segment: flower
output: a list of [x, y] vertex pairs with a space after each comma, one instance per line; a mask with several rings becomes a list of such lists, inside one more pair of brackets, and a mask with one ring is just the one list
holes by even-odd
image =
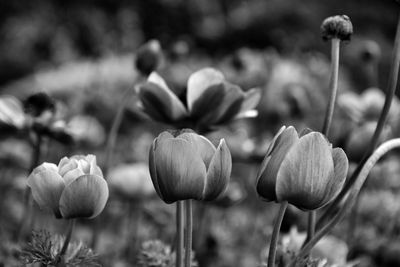
[[278, 202], [287, 201], [297, 207], [304, 210], [314, 210], [322, 207], [334, 198], [339, 192], [344, 184], [348, 168], [348, 162], [345, 152], [340, 148], [336, 148], [332, 149], [332, 146], [320, 132], [308, 131], [299, 135], [293, 126], [287, 127], [283, 126], [274, 139], [268, 150], [257, 176], [257, 182], [256, 189], [258, 194], [267, 201], [274, 201]]
[[103, 176], [101, 169], [97, 166], [95, 155], [88, 155], [86, 156], [78, 155], [70, 158], [66, 157], [62, 158], [58, 165], [46, 162], [34, 169], [28, 178], [27, 184], [31, 188], [34, 199], [42, 209], [49, 209], [55, 214], [56, 218], [60, 218], [69, 219], [81, 217], [86, 218], [93, 218], [99, 215], [104, 208], [108, 198], [109, 193], [107, 184]]
[[156, 70], [162, 60], [162, 53], [161, 46], [158, 40], [150, 40], [141, 46], [137, 51], [136, 57], [135, 60], [135, 66], [136, 68], [142, 75], [147, 76], [152, 72]]
[[243, 93], [239, 86], [228, 83], [225, 79], [222, 73], [212, 68], [204, 68], [190, 75], [188, 80], [186, 97], [187, 107], [167, 85], [163, 78], [154, 72], [149, 76], [147, 81], [139, 86], [139, 94], [142, 110], [154, 120], [171, 124], [181, 124], [190, 121], [192, 125], [198, 126], [200, 125], [208, 127], [214, 125], [219, 125], [228, 122], [233, 119], [239, 118], [256, 116], [257, 112], [254, 109], [260, 100], [261, 94], [260, 89], [255, 88]]
[[164, 131], [154, 140], [150, 149], [149, 160], [149, 165], [151, 178], [156, 191], [160, 198], [168, 204], [180, 200], [192, 199], [209, 201], [217, 198], [220, 194], [224, 192], [229, 182], [232, 165], [230, 152], [226, 144], [224, 139], [221, 139], [217, 148], [206, 138], [193, 132], [186, 130], [174, 133]]
[[349, 17], [345, 15], [335, 15], [337, 16], [332, 16], [327, 18], [323, 21], [321, 25], [322, 37], [324, 41], [330, 40], [336, 38], [337, 38], [343, 41], [349, 41], [353, 32], [353, 27], [351, 21]]
[[138, 199], [146, 197], [153, 196], [155, 193], [153, 185], [151, 181], [148, 165], [144, 163], [136, 163], [130, 164], [120, 165], [111, 170], [109, 174], [108, 182], [111, 188], [112, 188], [117, 192], [127, 198], [132, 199]]

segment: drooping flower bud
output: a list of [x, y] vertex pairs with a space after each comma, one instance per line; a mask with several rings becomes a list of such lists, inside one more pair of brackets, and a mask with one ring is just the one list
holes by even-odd
[[104, 208], [107, 201], [109, 192], [107, 183], [103, 177], [102, 171], [97, 165], [95, 155], [82, 156], [78, 155], [70, 158], [65, 157], [60, 160], [58, 166], [52, 163], [44, 163], [34, 169], [28, 178], [27, 184], [31, 188], [34, 199], [42, 209], [49, 209], [55, 214], [56, 218], [72, 219], [73, 218], [93, 218], [99, 215]]
[[151, 178], [156, 191], [161, 199], [168, 204], [176, 201], [189, 199], [204, 200], [208, 201], [216, 199], [220, 194], [224, 192], [228, 184], [230, 177], [232, 165], [230, 151], [222, 138], [217, 148], [206, 138], [193, 132], [187, 131], [176, 132], [175, 136], [169, 132], [163, 132], [154, 140], [150, 149], [149, 164]]
[[322, 22], [321, 27], [322, 37], [324, 41], [330, 40], [334, 38], [338, 38], [342, 41], [349, 41], [351, 38], [352, 33], [353, 35], [353, 27], [349, 17], [345, 15], [335, 15], [337, 16], [332, 16], [327, 18]]
[[267, 152], [257, 177], [257, 191], [260, 196], [267, 201], [274, 201], [278, 202], [287, 201], [291, 204], [303, 210], [314, 210], [322, 207], [332, 200], [339, 192], [344, 184], [348, 168], [348, 161], [346, 155], [342, 149], [338, 148], [332, 149], [332, 146], [321, 133], [317, 132], [309, 131], [299, 135], [295, 129], [291, 127], [283, 127], [274, 138]]
[[140, 47], [137, 51], [135, 61], [135, 66], [136, 68], [142, 75], [147, 76], [158, 68], [162, 59], [162, 51], [161, 46], [158, 40], [153, 40], [149, 41]]

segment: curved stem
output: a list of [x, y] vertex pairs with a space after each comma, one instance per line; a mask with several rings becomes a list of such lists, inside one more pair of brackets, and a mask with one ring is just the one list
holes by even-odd
[[400, 70], [399, 66], [400, 60], [400, 18], [399, 18], [395, 40], [389, 80], [388, 86], [386, 94], [385, 102], [380, 115], [374, 134], [366, 151], [362, 159], [353, 173], [346, 183], [344, 187], [339, 194], [321, 217], [317, 224], [317, 228], [321, 227], [322, 224], [335, 212], [337, 207], [349, 191], [355, 182], [361, 170], [365, 164], [368, 158], [377, 146], [380, 135], [382, 131], [390, 110], [391, 104], [396, 91], [399, 86], [398, 80], [400, 75]]
[[72, 235], [73, 230], [75, 225], [75, 219], [70, 219], [68, 223], [68, 227], [65, 239], [62, 247], [58, 255], [59, 260], [63, 261], [63, 259], [62, 259], [66, 252], [68, 248]]
[[[329, 84], [329, 88], [330, 94], [328, 108], [327, 108], [323, 125], [322, 132], [328, 138], [330, 128], [332, 121], [335, 106], [338, 87], [339, 62], [340, 48], [340, 39], [334, 37], [331, 41], [331, 75]], [[315, 230], [316, 220], [316, 211], [310, 211], [308, 214], [308, 220], [307, 235], [306, 242], [312, 238], [314, 234]]]
[[276, 252], [279, 235], [280, 230], [283, 219], [288, 203], [289, 202], [285, 201], [281, 203], [280, 207], [274, 226], [269, 249], [268, 262], [268, 267], [274, 267], [275, 265]]
[[381, 157], [391, 150], [400, 147], [400, 138], [396, 138], [388, 141], [379, 146], [375, 151], [368, 159], [361, 170], [354, 184], [344, 205], [334, 217], [316, 233], [314, 237], [308, 242], [306, 244], [301, 250], [294, 261], [288, 266], [294, 266], [295, 262], [302, 258], [306, 256], [320, 239], [330, 231], [332, 230], [334, 226], [338, 223], [351, 208], [359, 193], [368, 175], [372, 168]]
[[184, 218], [183, 201], [177, 201], [176, 204], [176, 231], [177, 229], [176, 238], [176, 243], [177, 241], [176, 250], [176, 262], [175, 266], [178, 267], [182, 267], [183, 252], [184, 248], [183, 246], [184, 244], [183, 240], [184, 238]]
[[192, 230], [193, 226], [192, 205], [192, 200], [190, 199], [185, 201], [186, 217], [186, 227], [185, 246], [185, 267], [191, 267], [191, 262], [192, 242]]

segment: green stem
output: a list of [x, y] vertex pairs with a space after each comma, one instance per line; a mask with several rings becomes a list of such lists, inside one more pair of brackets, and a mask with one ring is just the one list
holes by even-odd
[[186, 226], [185, 245], [185, 267], [191, 267], [191, 262], [192, 242], [192, 230], [193, 226], [192, 205], [192, 199], [191, 201], [190, 199], [185, 201], [186, 217]]
[[275, 222], [273, 231], [270, 243], [268, 259], [268, 267], [273, 267], [275, 266], [275, 262], [277, 246], [279, 235], [280, 230], [283, 219], [288, 203], [289, 202], [285, 201], [281, 203], [279, 211]]
[[351, 190], [347, 199], [342, 208], [333, 217], [330, 221], [319, 230], [317, 232], [314, 237], [310, 239], [300, 251], [295, 260], [290, 263], [289, 266], [295, 266], [294, 264], [299, 260], [303, 258], [310, 253], [311, 250], [320, 239], [325, 235], [332, 230], [334, 226], [338, 223], [351, 208], [355, 201], [366, 179], [372, 168], [381, 157], [391, 150], [400, 147], [400, 138], [396, 138], [388, 141], [379, 146], [375, 151], [368, 159], [361, 170]]
[[388, 86], [386, 91], [386, 95], [385, 102], [380, 115], [374, 134], [366, 151], [362, 159], [353, 173], [346, 183], [344, 187], [339, 194], [321, 217], [317, 224], [317, 228], [320, 228], [323, 224], [330, 216], [336, 212], [336, 210], [355, 182], [361, 170], [365, 164], [369, 156], [372, 154], [378, 143], [380, 135], [383, 129], [390, 110], [391, 104], [396, 91], [399, 86], [398, 81], [400, 73], [399, 71], [400, 55], [400, 18], [399, 18], [395, 40], [390, 74]]
[[176, 243], [177, 241], [176, 248], [176, 262], [175, 266], [178, 267], [182, 267], [183, 260], [184, 240], [184, 218], [183, 201], [177, 201], [176, 204], [176, 231], [177, 229], [176, 238]]
[[[327, 108], [323, 125], [322, 132], [327, 138], [328, 136], [332, 121], [335, 106], [338, 87], [339, 62], [340, 48], [340, 39], [334, 37], [331, 41], [331, 75], [329, 84], [329, 88], [330, 94], [328, 108]], [[308, 214], [308, 222], [307, 235], [306, 242], [312, 238], [315, 232], [316, 218], [316, 211], [310, 211]]]
[[58, 260], [58, 262], [63, 262], [60, 264], [64, 264], [65, 263], [63, 258], [68, 248], [69, 244], [71, 240], [72, 234], [75, 224], [75, 219], [70, 219], [68, 223], [68, 227], [65, 239], [62, 247], [58, 255], [57, 254]]

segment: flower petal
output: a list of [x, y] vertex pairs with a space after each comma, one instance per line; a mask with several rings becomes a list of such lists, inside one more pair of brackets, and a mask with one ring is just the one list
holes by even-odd
[[193, 199], [201, 200], [206, 176], [206, 168], [200, 156], [187, 141], [179, 138], [175, 138], [156, 142], [154, 152], [156, 175], [160, 191], [162, 192], [163, 200], [167, 203], [171, 203], [178, 200]]
[[61, 176], [63, 176], [68, 172], [74, 169], [78, 168], [78, 164], [76, 160], [75, 159], [71, 159], [67, 157], [63, 157], [60, 161], [58, 165], [58, 171]]
[[139, 86], [139, 96], [143, 105], [144, 110], [154, 119], [161, 121], [168, 121], [166, 122], [175, 121], [184, 118], [187, 114], [186, 109], [183, 104], [179, 99], [166, 85], [163, 79], [156, 73], [152, 73], [149, 78], [147, 82]]
[[42, 209], [51, 209], [58, 219], [60, 216], [59, 205], [59, 201], [62, 193], [65, 187], [64, 181], [60, 175], [56, 172], [51, 170], [44, 170], [36, 173], [32, 173], [28, 178], [27, 183], [31, 189], [32, 195], [34, 199]]
[[58, 173], [58, 168], [56, 164], [50, 163], [45, 162], [43, 163], [37, 167], [32, 171], [32, 174], [36, 174], [38, 173], [46, 170], [56, 172], [54, 173]]
[[220, 143], [212, 159], [207, 172], [207, 177], [205, 183], [203, 194], [203, 200], [213, 200], [217, 198], [221, 194], [225, 191], [229, 183], [231, 173], [232, 165], [232, 161], [230, 152], [226, 144], [224, 139], [221, 139]]
[[321, 207], [326, 204], [324, 195], [329, 185], [329, 180], [333, 178], [334, 172], [334, 165], [332, 157], [332, 150], [330, 145], [322, 134], [317, 132], [312, 132], [302, 137], [297, 144], [292, 147], [283, 161], [277, 174], [276, 185], [276, 194], [278, 201], [288, 201], [299, 208], [307, 210], [313, 210]]
[[210, 68], [204, 68], [192, 74], [191, 75], [188, 80], [187, 97], [187, 102], [189, 111], [195, 110], [193, 108], [196, 104], [196, 102], [200, 100], [207, 89], [213, 86], [220, 84], [224, 81], [224, 77], [222, 73], [216, 69]]
[[199, 154], [203, 161], [207, 169], [216, 151], [216, 149], [214, 146], [208, 139], [201, 135], [199, 135], [195, 133], [187, 133], [187, 132], [178, 136], [177, 138], [183, 139], [187, 141], [198, 154]]
[[332, 151], [332, 155], [334, 166], [334, 176], [328, 181], [328, 185], [326, 186], [325, 201], [327, 203], [329, 202], [338, 195], [345, 182], [347, 176], [349, 164], [347, 157], [343, 149], [339, 148], [334, 148]]
[[18, 128], [22, 128], [25, 122], [25, 117], [22, 105], [20, 101], [16, 98], [12, 96], [2, 96], [0, 99], [0, 122], [11, 125]]
[[262, 92], [260, 88], [253, 88], [244, 93], [244, 101], [243, 101], [241, 106], [240, 113], [238, 114], [254, 109], [259, 103], [261, 99], [262, 93]]
[[104, 178], [96, 175], [84, 175], [79, 177], [67, 186], [65, 188], [62, 194], [59, 202], [60, 204], [60, 210], [62, 217], [66, 219], [79, 218], [93, 218], [99, 215], [105, 207], [109, 194], [108, 186]]
[[234, 117], [240, 113], [241, 107], [244, 100], [244, 94], [239, 86], [228, 83], [225, 83], [225, 96], [219, 108], [216, 113], [214, 123], [218, 124], [222, 124], [227, 122], [234, 118]]
[[206, 89], [204, 91], [193, 104], [190, 110], [190, 114], [191, 118], [201, 118], [202, 121], [208, 121], [215, 117], [215, 111], [219, 109], [220, 106], [224, 99], [225, 93], [226, 93], [224, 89], [225, 85], [222, 83], [218, 83], [220, 84], [215, 84], [210, 86]]
[[[153, 183], [155, 189], [158, 195], [161, 199], [164, 199], [164, 197], [161, 190], [160, 190], [156, 167], [154, 150], [155, 150], [157, 139], [155, 139], [152, 144], [149, 151], [149, 168], [151, 179]], [[160, 134], [160, 135], [164, 133], [164, 132]]]
[[68, 185], [76, 179], [81, 176], [86, 174], [79, 168], [75, 168], [77, 169], [73, 169], [65, 173], [62, 177], [64, 180], [66, 185]]
[[288, 151], [296, 144], [299, 142], [298, 135], [294, 127], [290, 126], [282, 131], [282, 127], [281, 129], [282, 133], [276, 138], [276, 141], [273, 140], [273, 146], [268, 149], [269, 153], [266, 154], [268, 155], [263, 161], [261, 170], [265, 166], [265, 170], [258, 175], [257, 186], [257, 191], [259, 195], [268, 201], [276, 201], [277, 199], [276, 190], [277, 176], [280, 169], [283, 161], [287, 155]]

